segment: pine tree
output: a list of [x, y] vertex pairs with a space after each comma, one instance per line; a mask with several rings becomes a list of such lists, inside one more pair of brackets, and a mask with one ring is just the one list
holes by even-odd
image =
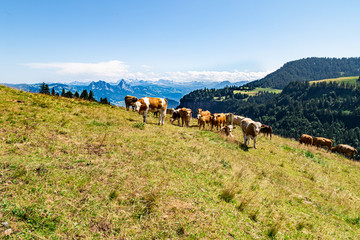
[[79, 98], [80, 97], [78, 92], [76, 91], [74, 95], [75, 98]]
[[55, 90], [53, 86], [51, 93], [52, 96], [55, 96]]
[[87, 100], [88, 98], [88, 93], [86, 89], [84, 90], [83, 91], [80, 96], [81, 99]]
[[65, 89], [63, 88], [62, 90], [61, 97], [65, 97], [66, 95]]
[[67, 98], [73, 98], [73, 93], [71, 91], [67, 91], [65, 95]]
[[90, 90], [88, 98], [89, 101], [95, 101], [93, 92], [94, 91]]
[[39, 93], [46, 94], [50, 94], [50, 90], [48, 85], [43, 82], [40, 87]]

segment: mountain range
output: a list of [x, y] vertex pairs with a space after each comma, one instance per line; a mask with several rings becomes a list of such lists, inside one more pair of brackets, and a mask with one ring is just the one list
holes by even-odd
[[[110, 83], [100, 80], [96, 82], [95, 81], [88, 83], [75, 82], [67, 84], [59, 83], [49, 83], [48, 85], [50, 89], [54, 88], [55, 92], [61, 93], [63, 89], [75, 93], [76, 91], [80, 94], [85, 89], [88, 91], [92, 90], [96, 100], [100, 100], [100, 98], [107, 98], [110, 102], [112, 104], [120, 106], [124, 106], [124, 97], [127, 95], [137, 96], [138, 98], [147, 96], [150, 97], [163, 97], [168, 99], [168, 106], [175, 109], [179, 104], [179, 100], [186, 94], [194, 90], [206, 88], [211, 89], [219, 89], [228, 86], [241, 86], [249, 82], [247, 81], [243, 81], [232, 83], [228, 81], [218, 82], [198, 82], [200, 81], [184, 82], [181, 83], [169, 80], [150, 81], [140, 80], [127, 80], [122, 79], [115, 83]], [[29, 92], [39, 92], [41, 83], [31, 84], [12, 84], [4, 83], [3, 85]]]

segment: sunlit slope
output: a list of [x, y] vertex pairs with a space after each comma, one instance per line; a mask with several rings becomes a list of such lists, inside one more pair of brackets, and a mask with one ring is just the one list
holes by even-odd
[[338, 84], [343, 83], [353, 85], [355, 85], [356, 82], [359, 78], [359, 76], [354, 76], [352, 77], [343, 77], [337, 78], [325, 79], [314, 81], [310, 81], [310, 83], [320, 83], [324, 82], [329, 83], [331, 82], [340, 83]]
[[[227, 140], [214, 131], [198, 131], [195, 119], [192, 128], [183, 128], [169, 124], [169, 115], [164, 126], [156, 125], [158, 119], [149, 116], [147, 126], [141, 124], [142, 117], [136, 113], [119, 108], [82, 101], [32, 94], [0, 87], [0, 180], [0, 221], [8, 223], [13, 232], [8, 238], [63, 239], [78, 238], [99, 239], [105, 238], [126, 239], [176, 238], [181, 239], [248, 239], [273, 237], [280, 239], [357, 239], [360, 233], [360, 164], [334, 154], [301, 145], [295, 141], [274, 136], [272, 140], [261, 136], [257, 144], [258, 149], [240, 147], [243, 141], [239, 129], [235, 129], [234, 140]], [[6, 229], [0, 225], [1, 238]]]

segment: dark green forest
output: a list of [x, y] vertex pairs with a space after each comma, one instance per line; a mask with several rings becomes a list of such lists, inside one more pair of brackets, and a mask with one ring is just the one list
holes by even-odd
[[351, 76], [360, 76], [360, 58], [318, 58], [312, 57], [289, 62], [285, 64], [278, 70], [268, 75], [262, 79], [248, 83], [246, 86], [254, 88], [257, 87], [269, 87], [278, 89], [282, 89], [289, 83], [293, 81], [308, 81], [332, 78]]
[[350, 85], [331, 83], [325, 83], [311, 84], [307, 82], [296, 81], [289, 84], [283, 91], [283, 92], [274, 98], [269, 103], [245, 105], [236, 109], [235, 113], [250, 117], [273, 127], [274, 133], [285, 137], [298, 138], [304, 133], [314, 136], [320, 136], [333, 139], [335, 144], [343, 143], [353, 146], [360, 150], [360, 89]]

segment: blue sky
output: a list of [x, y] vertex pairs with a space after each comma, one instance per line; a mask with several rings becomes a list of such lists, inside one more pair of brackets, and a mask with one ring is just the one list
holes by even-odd
[[360, 43], [359, 19], [360, 1], [342, 0], [280, 1], [250, 0], [127, 0], [63, 0], [59, 1], [45, 0], [1, 0], [0, 5], [0, 82], [13, 83], [90, 81], [104, 80], [112, 83], [122, 78], [127, 79], [135, 78], [148, 80], [171, 79], [178, 81], [203, 80], [229, 81], [255, 80], [280, 67], [288, 61], [309, 57], [360, 57]]

